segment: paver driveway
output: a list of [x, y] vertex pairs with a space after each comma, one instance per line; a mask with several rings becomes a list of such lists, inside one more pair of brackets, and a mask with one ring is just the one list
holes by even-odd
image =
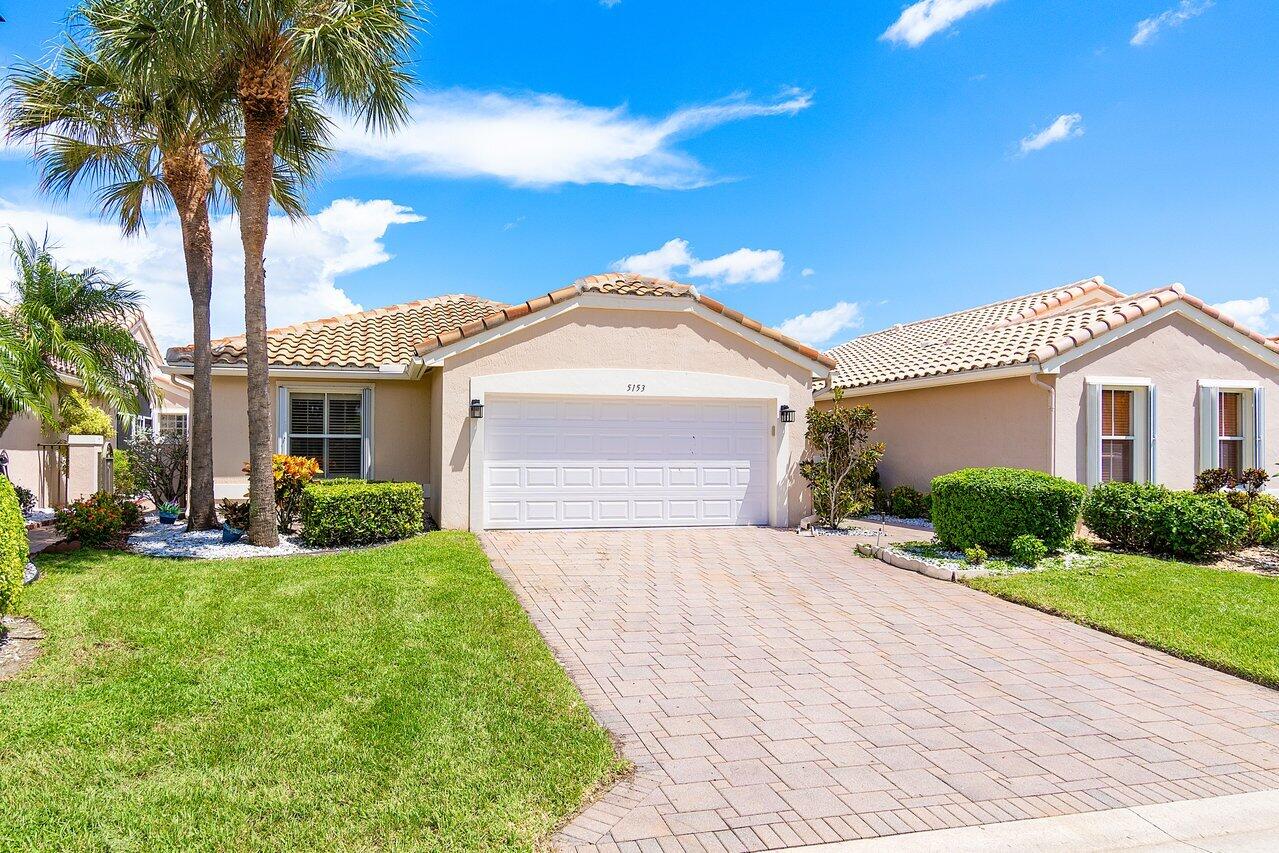
[[558, 848], [587, 850], [760, 849], [1279, 788], [1279, 693], [953, 584], [936, 581], [854, 556], [846, 538], [807, 538], [768, 529], [726, 530], [495, 532], [483, 536], [486, 547], [603, 724], [613, 731], [638, 770], [570, 823], [554, 838]]

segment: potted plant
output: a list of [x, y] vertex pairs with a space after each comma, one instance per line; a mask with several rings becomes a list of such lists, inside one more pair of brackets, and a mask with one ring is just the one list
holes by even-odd
[[222, 499], [222, 510], [224, 518], [222, 528], [222, 543], [227, 544], [232, 544], [239, 541], [245, 534], [249, 519], [249, 506], [247, 501], [235, 502], [228, 499]]
[[180, 513], [180, 507], [175, 503], [170, 501], [161, 503], [157, 509], [159, 517], [160, 523], [171, 525], [176, 523]]

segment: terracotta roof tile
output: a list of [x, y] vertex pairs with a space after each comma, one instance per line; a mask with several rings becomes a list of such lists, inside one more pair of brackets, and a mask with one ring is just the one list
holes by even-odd
[[1221, 320], [1263, 346], [1279, 353], [1279, 343], [1244, 327], [1184, 291], [1178, 283], [1127, 297], [1096, 278], [1063, 287], [1034, 293], [865, 335], [828, 351], [838, 365], [831, 378], [832, 387], [858, 388], [905, 380], [1046, 361], [1178, 300]]
[[[688, 298], [827, 367], [835, 367], [835, 360], [698, 293], [692, 286], [646, 276], [620, 273], [588, 276], [572, 284], [513, 306], [469, 295], [443, 296], [268, 330], [268, 352], [273, 367], [325, 367], [368, 368], [401, 363], [514, 320], [590, 292], [628, 296]], [[245, 358], [245, 339], [243, 335], [213, 341], [214, 364], [243, 365]], [[192, 363], [192, 346], [170, 348], [166, 359], [172, 365], [187, 365]]]

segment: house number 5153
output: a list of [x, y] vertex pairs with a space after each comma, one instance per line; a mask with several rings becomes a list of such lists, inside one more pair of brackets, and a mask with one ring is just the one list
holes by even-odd
[[645, 392], [646, 388], [645, 384], [628, 384], [627, 389], [628, 392], [641, 393]]

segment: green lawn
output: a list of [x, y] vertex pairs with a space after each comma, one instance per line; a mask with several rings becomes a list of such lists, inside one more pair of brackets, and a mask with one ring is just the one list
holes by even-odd
[[968, 585], [1023, 604], [1042, 609], [1161, 650], [1274, 687], [1279, 687], [1279, 579], [1250, 573], [1225, 570], [1132, 555], [1108, 554], [1095, 566], [1068, 569], [1060, 568], [1010, 575], [975, 578], [965, 581]]
[[469, 533], [440, 532], [374, 550], [337, 555], [217, 562], [164, 560], [87, 551], [41, 559], [44, 579], [29, 589], [22, 608], [47, 630], [45, 653], [28, 671], [0, 687], [0, 848], [78, 850], [531, 849], [580, 804], [585, 793], [622, 768], [606, 733], [593, 721], [579, 695]]

